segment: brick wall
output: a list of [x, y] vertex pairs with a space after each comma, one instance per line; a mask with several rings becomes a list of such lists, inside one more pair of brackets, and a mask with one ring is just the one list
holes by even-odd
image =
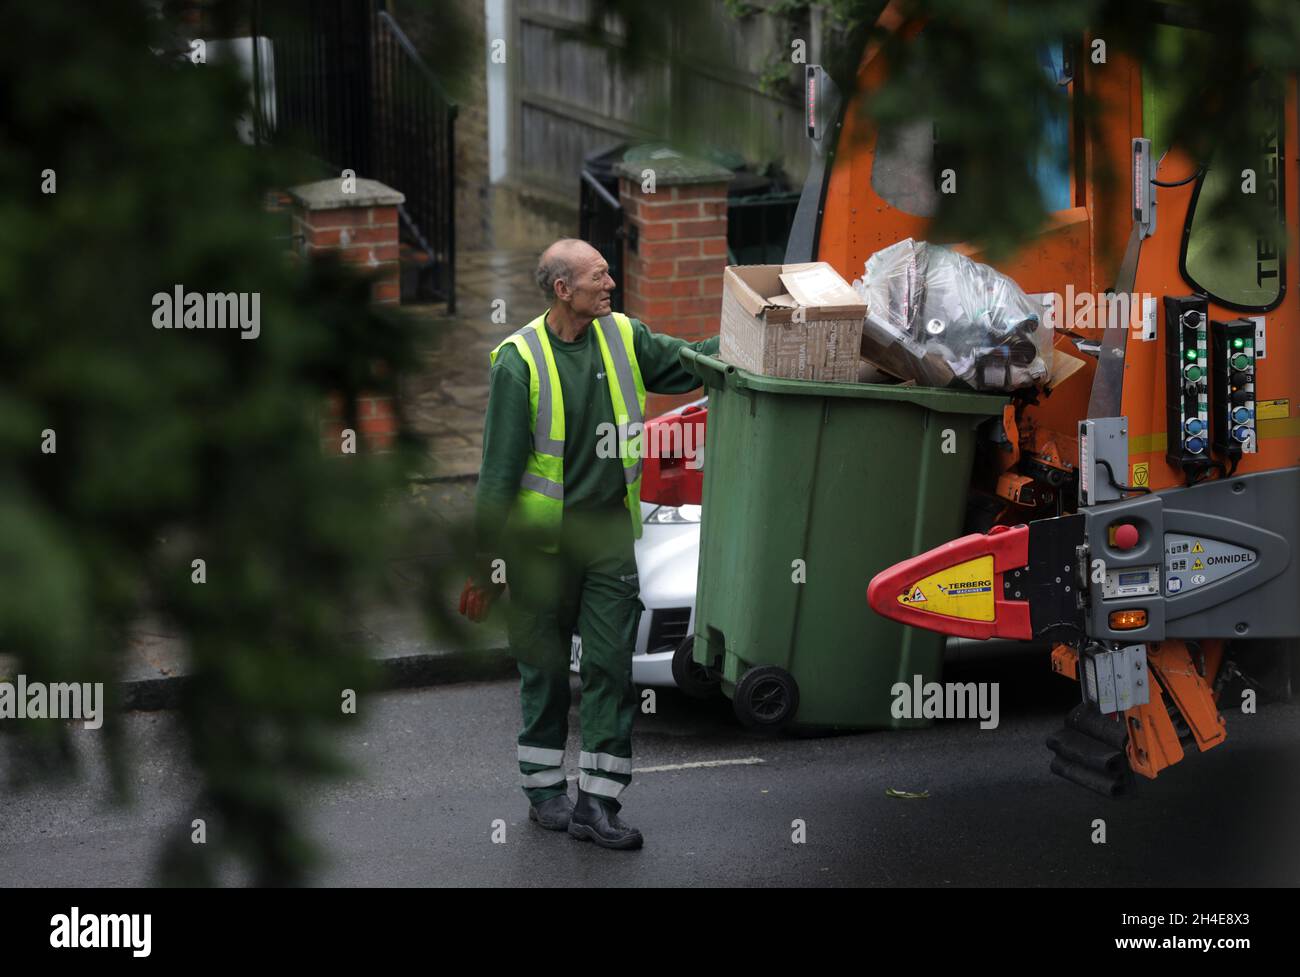
[[[375, 453], [390, 450], [397, 433], [397, 419], [391, 397], [364, 396], [358, 397], [358, 413], [356, 433], [357, 450]], [[319, 424], [322, 451], [328, 454], [337, 455], [341, 453], [342, 437], [345, 426], [342, 397], [336, 394], [328, 399]]]
[[[625, 163], [620, 173], [620, 197], [629, 236], [624, 253], [624, 312], [645, 322], [652, 330], [695, 341], [718, 335], [723, 273], [727, 263], [727, 185], [732, 176], [727, 169], [692, 160]], [[683, 396], [649, 395], [647, 402], [647, 417], [699, 398], [701, 390]], [[644, 190], [645, 166], [655, 167], [653, 193]]]
[[[343, 262], [353, 264], [375, 278], [371, 288], [371, 301], [383, 305], [397, 305], [400, 300], [400, 281], [397, 204], [404, 201], [403, 195], [376, 181], [358, 178], [350, 193], [344, 189], [341, 179], [330, 179], [289, 189], [293, 207], [293, 227], [299, 253], [308, 259], [335, 252]], [[379, 453], [390, 449], [397, 432], [397, 419], [391, 397], [362, 395], [358, 399], [356, 450]], [[322, 450], [332, 455], [341, 453], [344, 418], [342, 397], [333, 395], [324, 406], [320, 427]]]
[[298, 236], [300, 253], [309, 258], [326, 251], [336, 252], [342, 261], [358, 265], [379, 277], [372, 289], [372, 301], [381, 304], [397, 304], [399, 300], [400, 270], [398, 260], [398, 217], [395, 205], [317, 210], [297, 209], [294, 214], [293, 233]]

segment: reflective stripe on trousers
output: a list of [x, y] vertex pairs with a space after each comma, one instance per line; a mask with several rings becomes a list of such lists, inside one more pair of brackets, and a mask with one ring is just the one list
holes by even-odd
[[560, 749], [552, 749], [522, 745], [518, 745], [518, 762], [538, 764], [549, 767], [558, 767], [564, 764], [564, 751]]
[[528, 788], [548, 787], [564, 783], [567, 778], [564, 770], [561, 766], [530, 774], [521, 774], [521, 786]]
[[617, 799], [626, 785], [611, 779], [590, 774], [581, 770], [579, 778], [579, 789], [587, 793], [611, 799]]
[[594, 753], [583, 751], [580, 754], [579, 763], [581, 768], [594, 771], [604, 771], [626, 775], [630, 775], [632, 771], [632, 762], [630, 758], [619, 757], [606, 753]]

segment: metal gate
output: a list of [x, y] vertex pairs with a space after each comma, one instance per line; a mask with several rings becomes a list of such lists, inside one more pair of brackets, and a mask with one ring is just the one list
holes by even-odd
[[399, 207], [402, 239], [425, 256], [416, 291], [420, 298], [447, 301], [449, 312], [455, 312], [454, 130], [457, 108], [394, 19], [368, 0], [255, 0], [252, 7], [252, 33], [271, 39], [272, 59], [268, 65], [261, 56], [261, 45], [254, 45], [254, 105], [260, 109], [267, 87], [274, 91], [275, 129], [259, 110], [254, 115], [258, 142], [271, 142], [293, 133], [305, 138], [312, 153], [336, 171], [349, 167], [360, 176], [376, 179], [405, 194], [406, 202]]
[[612, 164], [618, 160], [624, 147], [620, 144], [612, 150], [590, 155], [585, 159], [579, 182], [579, 238], [591, 244], [605, 259], [616, 285], [611, 295], [611, 307], [617, 309], [623, 308], [623, 285], [624, 225], [623, 209], [618, 198], [618, 179], [613, 173]]

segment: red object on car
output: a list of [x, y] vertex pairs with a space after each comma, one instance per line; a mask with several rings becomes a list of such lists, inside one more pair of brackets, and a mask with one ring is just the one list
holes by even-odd
[[707, 421], [707, 407], [691, 405], [678, 412], [664, 414], [646, 421], [643, 435], [642, 454], [643, 461], [641, 499], [650, 503], [669, 506], [698, 505], [702, 503], [704, 440]]

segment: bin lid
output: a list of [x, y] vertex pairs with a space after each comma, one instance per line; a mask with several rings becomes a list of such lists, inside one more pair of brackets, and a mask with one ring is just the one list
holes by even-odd
[[766, 376], [752, 373], [684, 346], [678, 355], [681, 360], [705, 378], [708, 385], [718, 386], [724, 383], [742, 389], [748, 389], [766, 393], [787, 395], [906, 401], [936, 412], [998, 415], [1009, 399], [1008, 395], [947, 388], [804, 380]]

